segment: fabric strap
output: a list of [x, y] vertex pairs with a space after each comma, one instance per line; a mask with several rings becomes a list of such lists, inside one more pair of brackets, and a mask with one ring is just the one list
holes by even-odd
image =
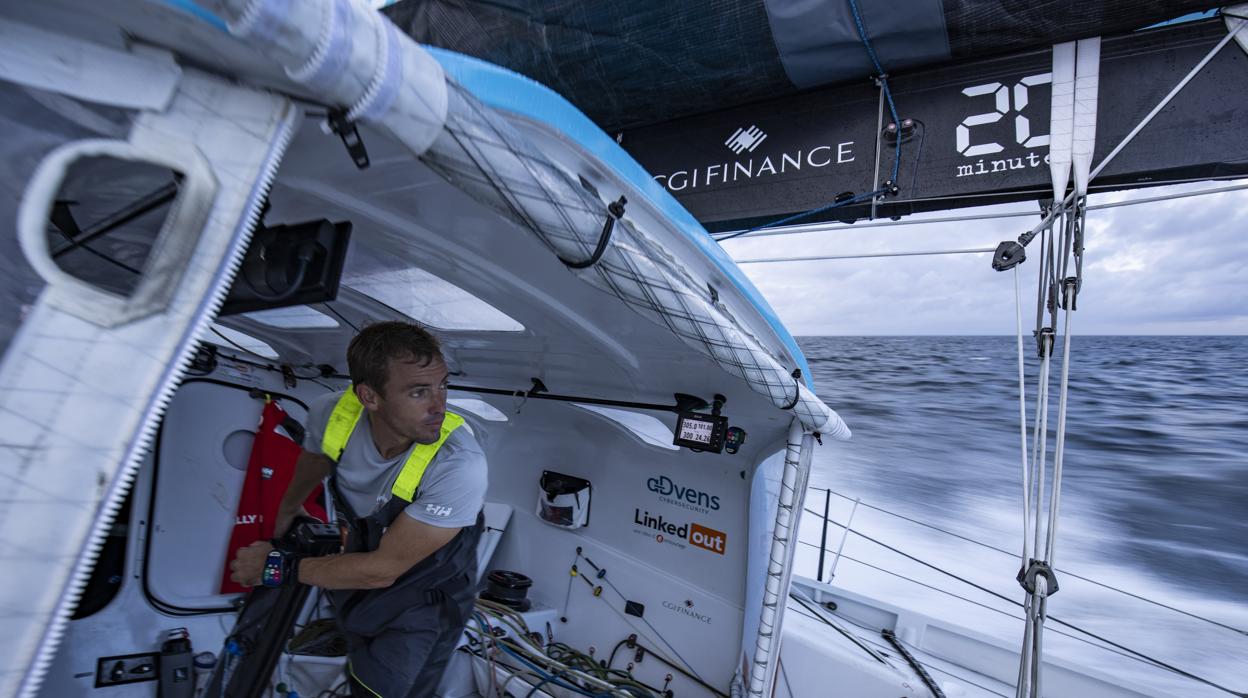
[[[450, 435], [465, 422], [462, 416], [447, 411], [442, 424], [438, 440], [430, 444], [415, 444], [408, 456], [392, 487], [392, 494], [407, 502], [412, 501], [428, 466]], [[340, 459], [363, 413], [364, 407], [355, 394], [353, 387], [349, 387], [339, 399], [330, 416], [322, 438], [322, 451], [337, 463]]]

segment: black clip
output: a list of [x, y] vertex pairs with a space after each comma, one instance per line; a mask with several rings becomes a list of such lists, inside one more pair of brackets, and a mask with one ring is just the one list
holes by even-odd
[[1062, 295], [1059, 301], [1059, 307], [1065, 308], [1068, 297], [1071, 311], [1077, 310], [1077, 298], [1081, 285], [1081, 281], [1076, 277], [1065, 277], [1061, 282], [1062, 288]]
[[291, 366], [287, 364], [283, 364], [281, 367], [281, 372], [285, 386], [289, 389], [294, 389], [297, 385], [297, 377]]
[[620, 219], [624, 215], [627, 199], [621, 195], [617, 201], [608, 204], [608, 212], [598, 241], [594, 251], [588, 259], [581, 261], [571, 261], [560, 256], [559, 260], [571, 269], [584, 269], [592, 266], [598, 262], [605, 252], [611, 237], [616, 220]]
[[331, 130], [340, 137], [349, 154], [357, 168], [362, 170], [370, 167], [370, 160], [364, 143], [359, 133], [355, 122], [347, 120], [347, 113], [342, 110], [331, 110], [327, 116], [327, 122]]
[[1035, 333], [1037, 344], [1038, 357], [1042, 359], [1052, 355], [1055, 342], [1055, 333], [1053, 328], [1047, 327], [1043, 327]]
[[1021, 586], [1030, 594], [1034, 594], [1036, 590], [1036, 577], [1043, 577], [1045, 581], [1045, 597], [1054, 595], [1059, 588], [1054, 570], [1047, 562], [1031, 559], [1029, 565], [1026, 569], [1020, 569], [1016, 577]]
[[997, 246], [992, 263], [992, 268], [996, 271], [1005, 271], [1013, 268], [1020, 264], [1026, 260], [1025, 249], [1021, 243], [1014, 241], [1003, 241]]

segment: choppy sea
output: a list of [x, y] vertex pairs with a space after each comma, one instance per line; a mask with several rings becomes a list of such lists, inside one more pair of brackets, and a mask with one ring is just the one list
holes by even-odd
[[[1133, 650], [1237, 691], [1248, 692], [1248, 337], [1184, 337], [1074, 336], [1071, 346], [1069, 405], [1057, 551], [1060, 591], [1050, 600], [1050, 614]], [[838, 411], [853, 430], [853, 440], [817, 449], [809, 485], [833, 491], [828, 500], [833, 521], [846, 522], [855, 499], [860, 499], [851, 527], [940, 568], [1021, 601], [1023, 593], [1016, 582], [1023, 527], [1016, 340], [1012, 337], [809, 337], [800, 339], [821, 397]], [[835, 583], [847, 589], [886, 595], [896, 603], [1012, 641], [1021, 640], [1019, 609], [851, 533], [835, 568]], [[1216, 696], [1228, 693], [1163, 670], [1122, 649], [1099, 649], [1105, 643], [1060, 626], [1048, 646], [1050, 652], [1173, 696]], [[1038, 358], [1030, 339], [1025, 344], [1029, 420], [1034, 415]], [[816, 577], [817, 550], [807, 544], [798, 557], [798, 573]], [[823, 531], [816, 517], [803, 518], [801, 539], [817, 545]], [[806, 507], [822, 512], [825, 494], [809, 490]], [[829, 549], [838, 546], [844, 530], [834, 525], [828, 528]], [[1057, 375], [1054, 371], [1050, 427], [1056, 423]], [[823, 575], [830, 575], [835, 555], [826, 555]]]

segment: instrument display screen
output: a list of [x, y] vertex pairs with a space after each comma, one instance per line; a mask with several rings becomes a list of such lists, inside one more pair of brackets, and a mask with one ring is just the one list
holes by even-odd
[[726, 417], [701, 414], [692, 412], [684, 412], [678, 416], [673, 443], [678, 446], [682, 446], [699, 451], [711, 451], [719, 454], [723, 449], [725, 435], [728, 421]]

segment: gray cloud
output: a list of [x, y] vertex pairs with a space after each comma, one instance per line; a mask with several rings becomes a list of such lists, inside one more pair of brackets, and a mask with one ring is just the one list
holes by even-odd
[[[1073, 324], [1076, 334], [1248, 334], [1248, 194], [1246, 190], [1089, 212], [1084, 282]], [[1015, 330], [1014, 273], [992, 271], [988, 254], [752, 264], [742, 266], [795, 335], [1013, 334]], [[849, 254], [989, 247], [1016, 236], [1038, 221], [1038, 217], [875, 228], [726, 241], [725, 248], [736, 259], [823, 254]], [[1029, 260], [1018, 268], [1025, 333], [1034, 326], [1038, 243], [1028, 247]], [[1091, 196], [1091, 204], [1123, 201], [1211, 187], [1204, 183]], [[980, 209], [974, 213], [1035, 210], [1024, 203]]]

